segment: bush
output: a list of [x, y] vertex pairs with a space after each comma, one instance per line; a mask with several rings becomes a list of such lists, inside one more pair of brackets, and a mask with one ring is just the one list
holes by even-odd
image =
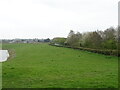
[[87, 51], [94, 52], [92, 53], [97, 53], [107, 55], [120, 56], [120, 50], [108, 50], [94, 49], [81, 47], [76, 47], [68, 46], [64, 46], [52, 44], [51, 45], [59, 47], [63, 47], [77, 49]]

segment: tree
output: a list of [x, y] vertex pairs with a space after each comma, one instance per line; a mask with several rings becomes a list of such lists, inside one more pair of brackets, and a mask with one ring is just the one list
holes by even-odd
[[79, 47], [80, 45], [80, 39], [82, 35], [78, 32], [75, 34], [74, 31], [71, 30], [70, 33], [69, 32], [66, 42], [64, 43], [73, 47]]
[[114, 40], [115, 38], [115, 29], [112, 27], [109, 28], [104, 31], [105, 39], [106, 40], [110, 40], [110, 39]]
[[43, 42], [50, 42], [50, 39], [48, 38], [43, 40], [45, 41]]
[[96, 32], [90, 32], [84, 33], [83, 38], [82, 36], [83, 45], [84, 47], [95, 48], [100, 48], [102, 40], [101, 36], [95, 31]]
[[104, 35], [105, 37], [102, 44], [102, 47], [106, 49], [116, 49], [117, 47], [116, 34], [116, 30], [112, 27], [109, 28], [104, 31]]

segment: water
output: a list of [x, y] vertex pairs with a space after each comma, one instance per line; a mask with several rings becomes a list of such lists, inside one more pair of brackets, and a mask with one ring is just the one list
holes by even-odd
[[8, 50], [0, 50], [0, 62], [3, 62], [7, 60], [9, 56], [9, 54]]

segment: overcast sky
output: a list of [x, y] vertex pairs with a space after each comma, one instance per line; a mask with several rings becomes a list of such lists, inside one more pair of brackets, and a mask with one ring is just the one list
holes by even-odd
[[76, 32], [78, 31], [82, 33], [82, 32], [100, 30], [104, 30], [109, 27], [112, 26], [116, 27], [118, 23], [118, 1], [120, 0], [0, 0], [0, 38], [4, 39], [21, 38], [44, 38], [63, 37], [67, 37], [68, 34], [70, 30], [74, 30]]

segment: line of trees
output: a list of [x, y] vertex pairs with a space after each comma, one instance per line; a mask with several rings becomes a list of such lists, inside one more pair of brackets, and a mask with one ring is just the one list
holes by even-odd
[[73, 47], [83, 47], [87, 48], [102, 49], [113, 49], [111, 50], [119, 48], [118, 47], [118, 42], [120, 38], [119, 34], [120, 32], [120, 27], [115, 28], [111, 27], [103, 31], [101, 31], [99, 30], [90, 32], [82, 33], [79, 32], [75, 33], [72, 29], [70, 32], [68, 35], [68, 36], [65, 42], [63, 43], [66, 45]]
[[120, 43], [120, 27], [115, 28], [111, 27], [103, 31], [99, 30], [88, 32], [82, 33], [78, 32], [76, 33], [72, 30], [70, 30], [70, 32], [67, 37], [68, 38], [61, 37], [53, 38], [51, 42], [51, 45], [60, 46], [62, 46], [74, 48], [82, 50], [92, 51], [93, 52], [100, 53], [108, 55], [115, 55], [119, 56], [120, 54], [120, 47], [119, 49]]

